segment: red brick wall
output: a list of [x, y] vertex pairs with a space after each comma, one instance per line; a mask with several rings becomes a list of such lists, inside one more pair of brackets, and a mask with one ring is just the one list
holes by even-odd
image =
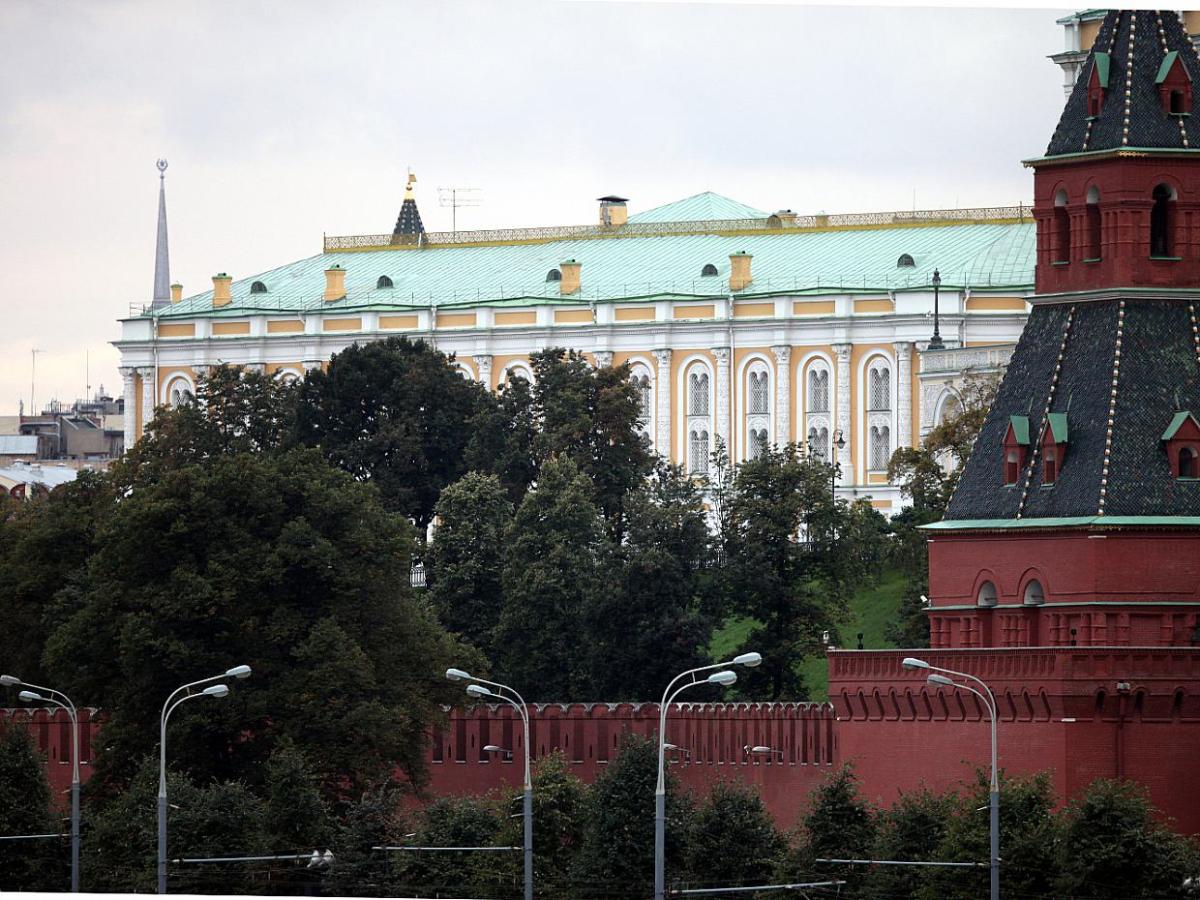
[[[68, 801], [64, 794], [69, 790], [72, 775], [71, 756], [72, 745], [70, 720], [65, 712], [57, 709], [35, 708], [0, 708], [0, 728], [12, 726], [25, 727], [32, 735], [39, 751], [45, 756], [48, 776], [54, 796], [65, 805]], [[91, 777], [93, 750], [100, 725], [97, 709], [79, 709], [80, 725], [80, 778], [84, 782]]]

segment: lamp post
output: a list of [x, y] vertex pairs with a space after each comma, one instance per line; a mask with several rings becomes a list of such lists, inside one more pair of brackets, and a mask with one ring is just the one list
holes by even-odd
[[944, 344], [940, 335], [939, 322], [939, 295], [941, 280], [939, 271], [936, 268], [932, 277], [932, 284], [934, 291], [934, 329], [933, 334], [928, 345], [928, 349], [935, 350], [939, 350], [944, 349]]
[[21, 686], [34, 689], [20, 691], [18, 695], [22, 701], [48, 703], [64, 710], [70, 719], [72, 728], [72, 773], [70, 793], [71, 813], [71, 892], [79, 892], [80, 870], [80, 815], [79, 726], [77, 710], [72, 701], [62, 692], [49, 688], [30, 684], [10, 675], [0, 675], [0, 685], [9, 686]]
[[840, 453], [846, 446], [843, 430], [839, 429], [836, 433], [836, 438], [833, 443], [836, 450], [831, 471], [831, 495], [836, 500], [836, 488], [837, 480], [840, 474]]
[[766, 755], [772, 757], [778, 756], [782, 760], [785, 756], [784, 751], [764, 745], [747, 745], [743, 747], [744, 752], [747, 756], [760, 755]]
[[166, 729], [170, 715], [179, 705], [188, 700], [203, 697], [223, 698], [229, 694], [228, 684], [215, 684], [194, 693], [193, 688], [226, 678], [244, 679], [250, 676], [252, 670], [246, 665], [239, 665], [219, 675], [212, 676], [183, 685], [172, 692], [165, 701], [160, 716], [160, 780], [158, 796], [157, 837], [157, 893], [166, 894], [167, 828], [168, 805], [166, 777]]
[[[999, 845], [1000, 835], [998, 770], [997, 717], [998, 708], [993, 692], [983, 681], [975, 676], [935, 666], [921, 659], [906, 657], [902, 663], [905, 668], [930, 672], [926, 682], [931, 685], [969, 691], [980, 699], [989, 713], [991, 729], [991, 770], [989, 803], [990, 817], [990, 900], [1000, 900], [1000, 866]], [[976, 683], [980, 689], [955, 681], [950, 676], [967, 679]]]
[[[737, 681], [737, 675], [728, 668], [735, 665], [755, 667], [761, 664], [762, 658], [758, 652], [750, 652], [739, 655], [730, 661], [691, 669], [677, 675], [668, 685], [664, 692], [660, 707], [658, 738], [655, 827], [654, 900], [665, 900], [665, 763], [667, 711], [677, 695], [688, 688], [703, 684], [716, 684], [727, 686]], [[713, 672], [705, 678], [697, 678], [698, 673]]]
[[[466, 693], [477, 699], [488, 697], [505, 702], [515, 709], [521, 718], [523, 727], [524, 774], [523, 793], [524, 900], [533, 900], [533, 822], [530, 737], [529, 715], [527, 705], [519, 693], [509, 686], [473, 676], [459, 669], [451, 668], [445, 672], [448, 681], [467, 682]], [[496, 688], [496, 692], [489, 689], [485, 685]], [[505, 695], [504, 690], [513, 696]]]

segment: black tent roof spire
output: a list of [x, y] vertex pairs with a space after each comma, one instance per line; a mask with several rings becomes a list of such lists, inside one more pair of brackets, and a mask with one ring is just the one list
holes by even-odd
[[425, 232], [421, 217], [414, 196], [413, 186], [416, 181], [416, 176], [409, 170], [403, 202], [393, 232], [393, 236], [417, 241]]

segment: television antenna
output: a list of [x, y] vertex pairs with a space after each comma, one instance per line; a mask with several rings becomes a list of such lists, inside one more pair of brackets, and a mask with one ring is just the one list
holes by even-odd
[[482, 189], [465, 187], [438, 187], [439, 206], [445, 208], [452, 208], [452, 233], [456, 233], [456, 213], [458, 208], [468, 208], [481, 206], [482, 200], [478, 195]]

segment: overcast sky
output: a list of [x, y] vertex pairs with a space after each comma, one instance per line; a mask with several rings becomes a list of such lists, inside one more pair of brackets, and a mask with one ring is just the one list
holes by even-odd
[[1030, 202], [1033, 177], [1019, 162], [1044, 151], [1063, 103], [1060, 69], [1045, 57], [1062, 49], [1061, 9], [884, 8], [660, 2], [263, 2], [0, 2], [0, 267], [5, 317], [0, 339], [0, 414], [30, 397], [31, 348], [38, 348], [36, 403], [83, 395], [88, 354], [91, 385], [118, 394], [117, 319], [151, 298], [159, 157], [169, 158], [167, 189], [172, 276], [189, 294], [206, 289], [217, 270], [241, 278], [320, 251], [322, 235], [390, 232], [400, 206], [407, 166], [418, 175], [418, 202], [428, 230], [449, 229], [451, 211], [438, 207], [438, 186], [480, 187], [481, 207], [459, 211], [459, 228], [591, 223], [601, 194], [621, 193], [633, 212], [709, 189], [764, 209], [842, 212], [912, 208], [933, 208]]

